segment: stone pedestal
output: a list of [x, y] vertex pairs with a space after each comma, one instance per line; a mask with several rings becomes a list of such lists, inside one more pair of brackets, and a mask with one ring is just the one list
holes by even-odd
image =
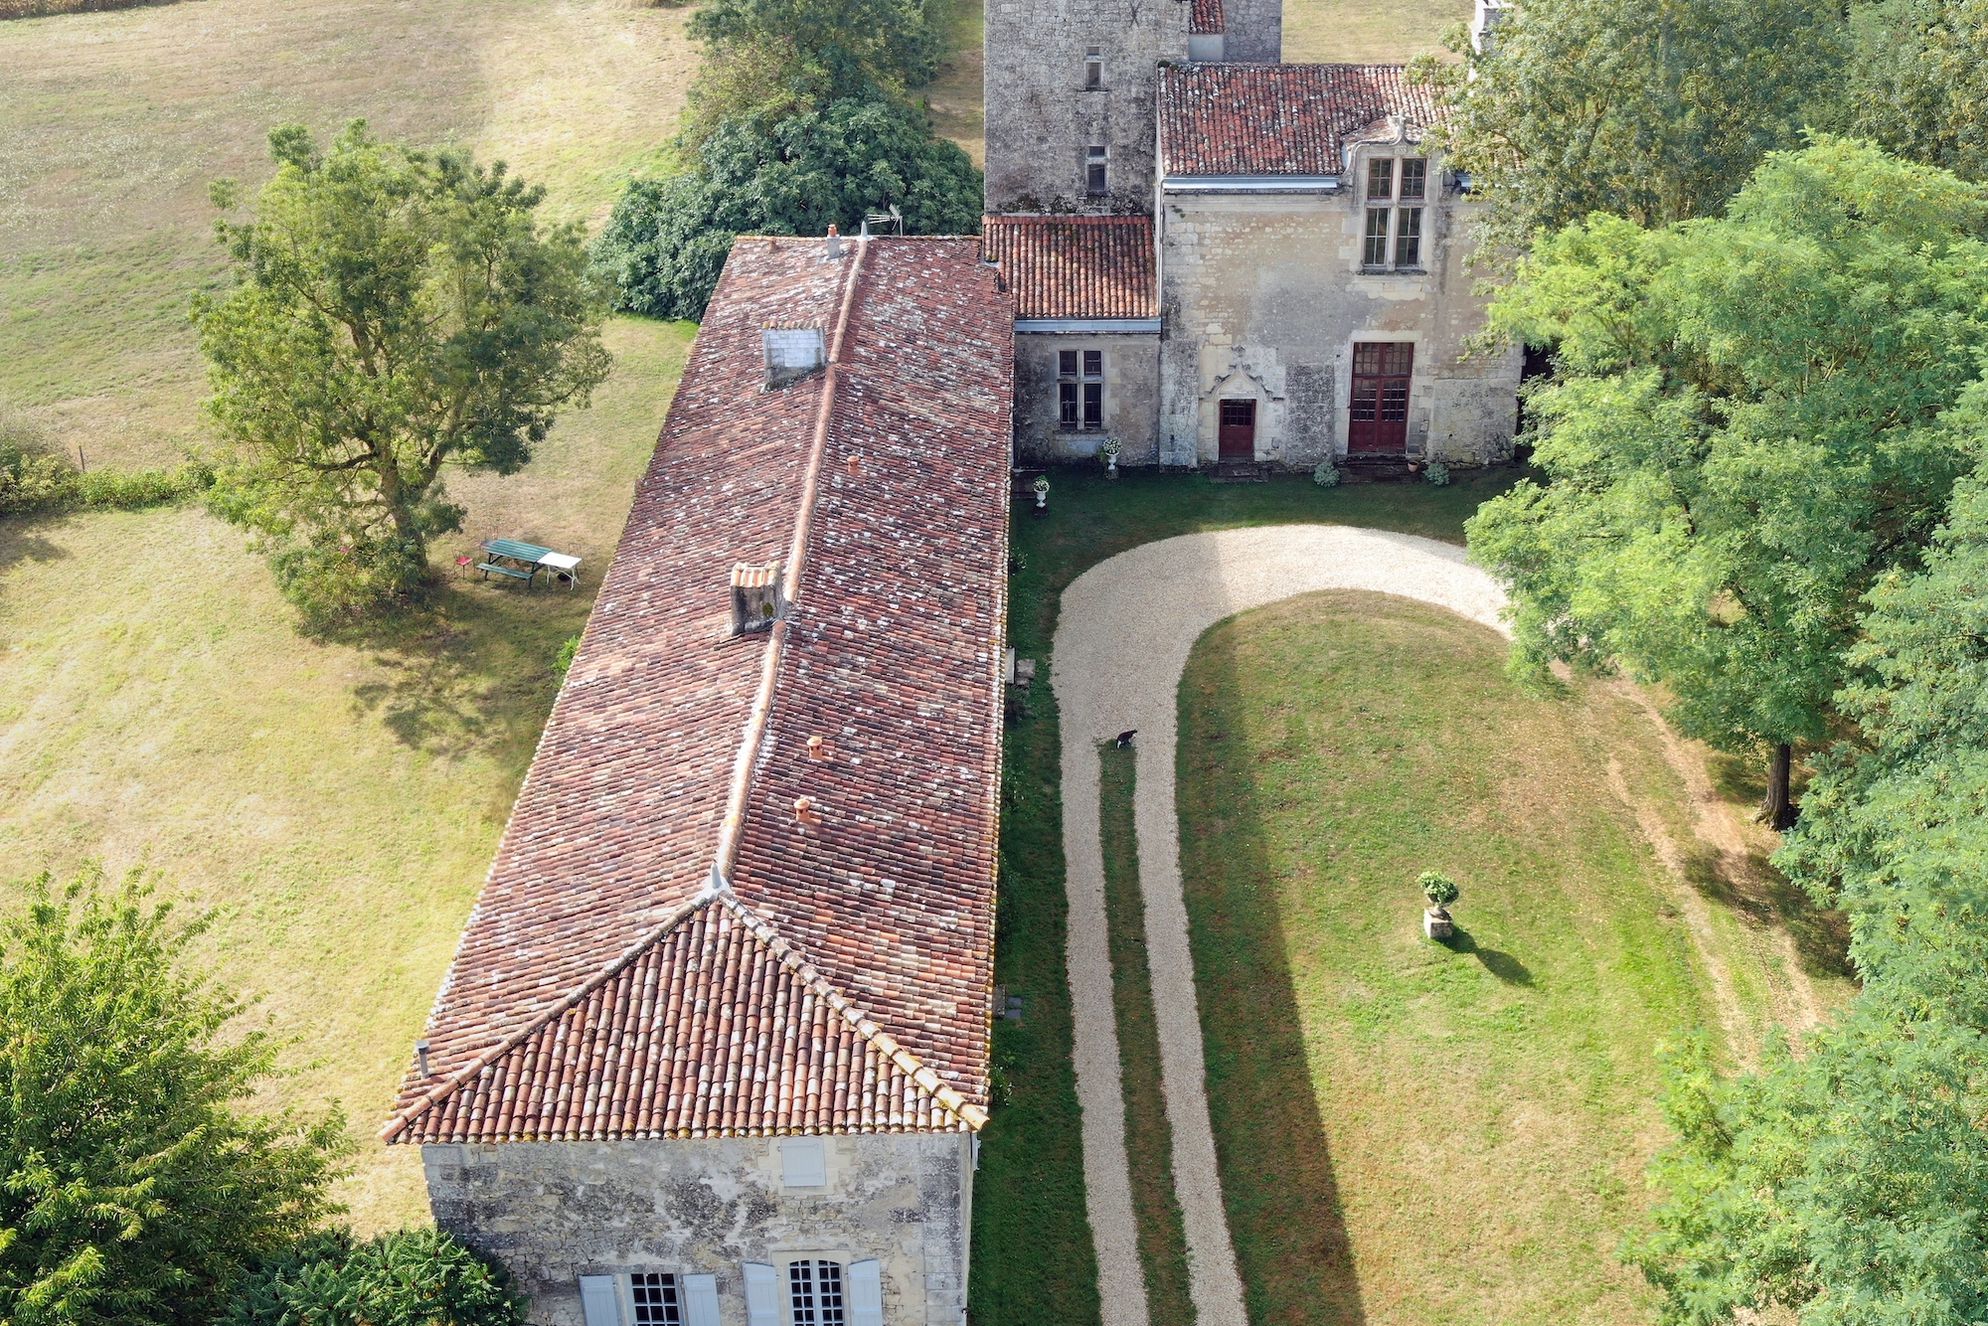
[[1425, 936], [1432, 940], [1449, 940], [1454, 934], [1454, 923], [1447, 911], [1441, 908], [1428, 908], [1424, 914], [1424, 926]]

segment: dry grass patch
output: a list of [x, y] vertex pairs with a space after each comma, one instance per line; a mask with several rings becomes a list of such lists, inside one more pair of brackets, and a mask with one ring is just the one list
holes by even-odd
[[1289, 0], [1285, 7], [1284, 58], [1293, 62], [1403, 62], [1418, 54], [1438, 51], [1443, 34], [1457, 23], [1467, 23], [1472, 16], [1472, 0], [1410, 0], [1384, 5], [1342, 0]]
[[323, 132], [363, 115], [385, 136], [428, 144], [459, 142], [548, 186], [550, 216], [587, 221], [602, 215], [625, 178], [672, 134], [697, 57], [683, 31], [688, 9], [646, 8], [616, 0], [207, 0], [198, 4], [30, 20], [0, 27], [0, 276], [0, 396], [28, 409], [96, 464], [166, 464], [199, 439], [203, 375], [186, 311], [192, 295], [218, 281], [222, 266], [205, 189], [218, 176], [258, 183], [269, 172], [265, 135], [274, 123], [298, 119]]
[[242, 535], [193, 507], [0, 523], [0, 660], [12, 683], [0, 695], [0, 855], [12, 876], [100, 857], [115, 871], [142, 862], [160, 869], [171, 892], [222, 912], [207, 952], [230, 982], [259, 998], [276, 1031], [299, 1041], [277, 1100], [307, 1106], [341, 1103], [362, 1142], [358, 1173], [346, 1189], [359, 1226], [369, 1229], [425, 1218], [416, 1154], [372, 1143], [483, 877], [554, 694], [553, 657], [584, 622], [679, 372], [689, 328], [619, 320], [609, 330], [621, 366], [589, 411], [562, 418], [537, 461], [517, 477], [457, 484], [471, 509], [470, 527], [540, 539], [583, 556], [583, 589], [575, 594], [453, 581], [435, 617], [363, 645], [314, 645], [299, 638], [260, 558], [246, 551]]

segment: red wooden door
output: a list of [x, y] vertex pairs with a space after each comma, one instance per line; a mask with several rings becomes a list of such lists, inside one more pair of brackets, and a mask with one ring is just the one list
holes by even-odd
[[1355, 344], [1347, 453], [1351, 454], [1405, 455], [1409, 391], [1413, 360], [1413, 343], [1361, 343]]
[[1255, 431], [1257, 402], [1252, 399], [1239, 400], [1225, 399], [1219, 401], [1218, 456], [1221, 461], [1253, 461], [1255, 457]]

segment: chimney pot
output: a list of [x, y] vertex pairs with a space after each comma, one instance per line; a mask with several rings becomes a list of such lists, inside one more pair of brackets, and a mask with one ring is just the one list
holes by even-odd
[[796, 799], [794, 803], [794, 810], [797, 821], [804, 828], [818, 826], [821, 822], [821, 817], [812, 798], [804, 796]]
[[809, 737], [806, 744], [808, 757], [811, 761], [820, 762], [827, 760], [832, 753], [832, 747], [826, 738], [818, 734]]
[[417, 1041], [415, 1046], [419, 1074], [424, 1078], [431, 1076], [430, 1061], [430, 1042], [425, 1038]]
[[859, 477], [862, 469], [862, 456], [853, 453], [847, 458], [846, 467], [849, 477]]

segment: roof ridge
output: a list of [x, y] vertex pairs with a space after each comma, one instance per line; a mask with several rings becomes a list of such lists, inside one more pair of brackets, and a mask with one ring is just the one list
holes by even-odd
[[720, 895], [709, 888], [669, 914], [659, 926], [648, 932], [614, 961], [497, 1042], [421, 1096], [417, 1101], [396, 1111], [380, 1131], [380, 1140], [390, 1143], [429, 1110], [443, 1102], [470, 1081], [529, 1038], [586, 1000], [589, 996], [616, 977]]
[[716, 895], [717, 901], [731, 910], [755, 939], [809, 986], [824, 1002], [850, 1025], [864, 1041], [888, 1059], [939, 1104], [978, 1132], [989, 1119], [985, 1109], [969, 1101], [961, 1092], [941, 1081], [936, 1071], [920, 1059], [838, 989], [801, 949], [736, 895], [726, 891]]
[[[856, 239], [834, 329], [825, 357], [824, 374], [793, 538], [783, 571], [782, 593], [789, 604], [798, 600], [801, 573], [810, 541], [813, 511], [818, 501], [820, 475], [840, 385], [844, 342], [869, 246], [867, 239]], [[761, 678], [734, 767], [713, 865], [713, 883], [727, 891], [741, 836], [746, 807], [772, 709], [790, 620], [783, 614], [774, 621], [762, 663]]]

